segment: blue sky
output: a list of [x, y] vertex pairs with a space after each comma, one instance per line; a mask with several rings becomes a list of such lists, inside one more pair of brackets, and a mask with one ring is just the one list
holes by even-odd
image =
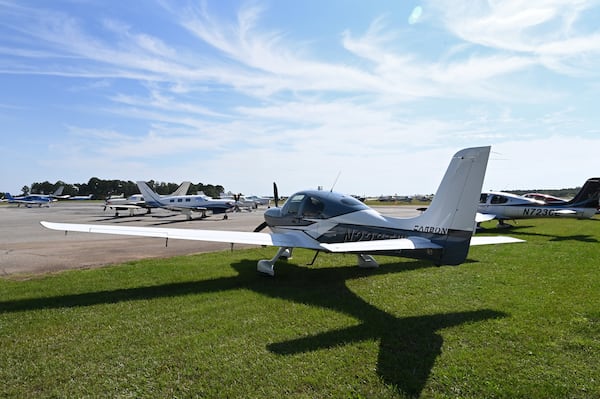
[[274, 1], [142, 1], [108, 2], [100, 0], [0, 1], [0, 125], [2, 129], [0, 191], [20, 192], [21, 186], [43, 181], [85, 182], [91, 177], [128, 180], [191, 181], [223, 185], [228, 191], [268, 195], [275, 180], [284, 194], [321, 185], [329, 189], [340, 173], [335, 190], [366, 195], [434, 193], [452, 154], [467, 146], [491, 145], [493, 149], [483, 189], [556, 188], [579, 186], [589, 177], [600, 175], [600, 108], [600, 2], [583, 0], [479, 1]]

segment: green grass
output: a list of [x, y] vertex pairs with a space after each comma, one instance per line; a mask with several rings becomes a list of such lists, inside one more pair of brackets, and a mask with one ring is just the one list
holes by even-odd
[[0, 280], [0, 397], [100, 397], [317, 398], [600, 398], [600, 220], [526, 220], [508, 234], [526, 239], [528, 243], [471, 248], [468, 262], [458, 267], [434, 267], [430, 263], [378, 256], [381, 267], [374, 271], [357, 269], [353, 255], [320, 255], [315, 266], [307, 267], [314, 253], [296, 250], [294, 260], [277, 263], [275, 279], [256, 274], [256, 260], [273, 256], [275, 248], [261, 248], [128, 263], [104, 268]]

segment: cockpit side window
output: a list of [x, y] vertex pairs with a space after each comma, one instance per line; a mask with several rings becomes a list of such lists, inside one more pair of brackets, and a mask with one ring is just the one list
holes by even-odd
[[302, 211], [304, 217], [323, 217], [324, 204], [321, 200], [315, 197], [308, 196], [303, 204]]
[[506, 197], [498, 195], [494, 195], [491, 200], [491, 203], [494, 204], [502, 204], [507, 202], [509, 200]]
[[306, 195], [302, 194], [296, 194], [287, 200], [283, 208], [282, 207], [282, 212], [283, 214], [292, 215], [298, 215], [302, 202]]

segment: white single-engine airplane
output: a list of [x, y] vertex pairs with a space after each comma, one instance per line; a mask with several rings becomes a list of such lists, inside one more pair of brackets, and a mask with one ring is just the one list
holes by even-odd
[[[291, 196], [283, 206], [267, 209], [264, 215], [266, 221], [252, 232], [201, 230], [166, 228], [136, 227], [40, 222], [44, 227], [56, 230], [154, 237], [274, 246], [281, 247], [272, 259], [258, 261], [258, 271], [270, 275], [274, 275], [274, 264], [282, 256], [289, 256], [293, 248], [304, 248], [331, 253], [354, 253], [358, 255], [359, 267], [378, 267], [371, 254], [379, 254], [432, 260], [436, 264], [458, 265], [466, 259], [470, 245], [510, 243], [523, 241], [509, 237], [472, 237], [475, 227], [475, 216], [490, 150], [489, 146], [462, 150], [454, 155], [430, 207], [417, 217], [402, 219], [383, 216], [353, 197], [327, 191], [301, 191]], [[259, 232], [269, 226], [271, 233]]]
[[477, 221], [479, 222], [493, 219], [498, 219], [499, 222], [498, 227], [511, 227], [504, 220], [558, 217], [576, 218], [583, 219], [593, 217], [596, 213], [599, 205], [600, 191], [600, 178], [596, 177], [588, 179], [574, 198], [563, 203], [546, 203], [535, 199], [504, 192], [486, 192], [481, 194], [478, 209]]

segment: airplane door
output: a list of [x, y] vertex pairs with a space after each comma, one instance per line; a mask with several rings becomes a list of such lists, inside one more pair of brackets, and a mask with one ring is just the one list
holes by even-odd
[[302, 203], [306, 197], [304, 194], [295, 194], [287, 200], [285, 204], [282, 209], [281, 221], [281, 225], [288, 226], [299, 226], [303, 225], [302, 221], [302, 217], [300, 213]]

